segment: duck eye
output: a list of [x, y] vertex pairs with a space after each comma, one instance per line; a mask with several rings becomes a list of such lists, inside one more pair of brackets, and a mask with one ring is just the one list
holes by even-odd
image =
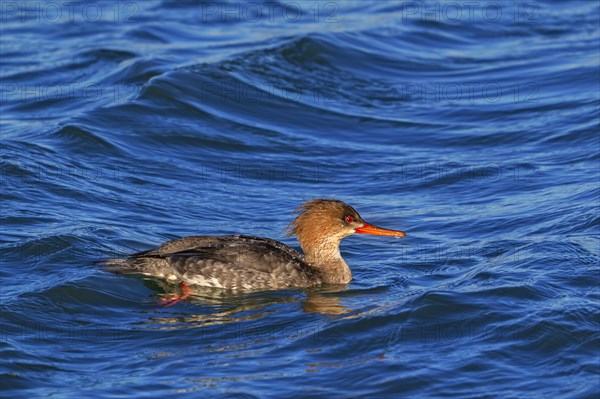
[[349, 215], [345, 217], [345, 222], [348, 223], [352, 223], [354, 220], [355, 219], [351, 216]]

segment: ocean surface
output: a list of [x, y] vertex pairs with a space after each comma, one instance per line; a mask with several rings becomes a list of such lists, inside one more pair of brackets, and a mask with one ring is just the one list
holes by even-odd
[[[160, 1], [86, 2], [1, 1], [1, 11], [1, 320], [1, 397], [6, 398], [549, 398], [597, 398], [600, 391], [600, 123], [600, 4], [595, 1], [363, 1], [199, 2], [166, 0]], [[154, 247], [167, 240], [188, 235], [248, 234], [273, 238], [298, 247], [283, 231], [302, 202], [321, 197], [343, 199], [374, 225], [407, 231], [407, 238], [352, 236], [342, 242], [341, 250], [355, 277], [348, 286], [232, 294], [196, 290], [192, 298], [168, 308], [158, 302], [178, 290], [156, 281], [108, 273], [93, 262]]]

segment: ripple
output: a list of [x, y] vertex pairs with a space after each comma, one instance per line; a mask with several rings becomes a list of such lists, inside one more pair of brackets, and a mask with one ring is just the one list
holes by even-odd
[[97, 151], [102, 149], [109, 150], [115, 149], [117, 147], [106, 139], [80, 126], [68, 125], [63, 127], [54, 133], [54, 137], [69, 145], [73, 149], [82, 151], [91, 150]]

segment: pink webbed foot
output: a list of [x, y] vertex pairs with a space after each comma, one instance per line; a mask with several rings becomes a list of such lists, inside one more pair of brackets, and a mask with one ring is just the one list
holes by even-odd
[[179, 294], [172, 294], [168, 295], [166, 299], [159, 301], [159, 305], [162, 307], [169, 307], [183, 301], [188, 298], [191, 294], [191, 290], [189, 286], [183, 282], [180, 282], [180, 286], [181, 290]]

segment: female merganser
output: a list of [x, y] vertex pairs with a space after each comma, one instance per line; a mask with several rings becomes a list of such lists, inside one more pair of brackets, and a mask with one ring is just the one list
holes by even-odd
[[329, 199], [315, 199], [303, 204], [297, 209], [300, 213], [288, 227], [288, 236], [295, 235], [303, 251], [304, 255], [282, 243], [266, 238], [239, 235], [223, 236], [191, 236], [166, 242], [158, 248], [133, 254], [125, 259], [110, 259], [104, 262], [108, 270], [124, 274], [140, 274], [181, 284], [185, 296], [189, 295], [189, 285], [194, 285], [243, 291], [258, 290], [271, 290], [298, 287], [311, 287], [324, 284], [345, 284], [351, 281], [352, 273], [339, 252], [340, 240], [355, 233], [399, 237], [407, 236], [404, 232], [380, 228], [367, 223], [352, 207], [339, 200]]

